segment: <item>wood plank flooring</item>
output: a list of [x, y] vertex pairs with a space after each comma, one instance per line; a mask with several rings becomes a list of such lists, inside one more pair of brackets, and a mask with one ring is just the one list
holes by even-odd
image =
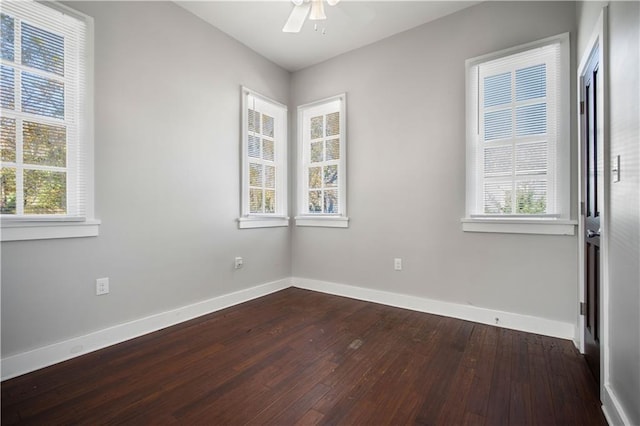
[[100, 424], [295, 425], [331, 424], [512, 425], [605, 425], [593, 378], [572, 342], [292, 288], [7, 381], [1, 385], [2, 424], [77, 424], [96, 425]]

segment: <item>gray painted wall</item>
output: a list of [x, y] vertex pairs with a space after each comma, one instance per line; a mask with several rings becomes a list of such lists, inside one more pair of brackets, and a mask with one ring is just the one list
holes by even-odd
[[[577, 315], [577, 242], [575, 237], [503, 234], [463, 233], [460, 220], [465, 215], [465, 59], [565, 32], [575, 41], [575, 4], [563, 2], [496, 2], [479, 5], [293, 74], [292, 83], [292, 107], [342, 92], [347, 92], [348, 160], [348, 214], [351, 219], [349, 229], [297, 228], [292, 230], [293, 275], [300, 277], [323, 280], [518, 313], [573, 323]], [[393, 271], [393, 257], [403, 257], [403, 272]], [[575, 152], [575, 131], [574, 127], [571, 151]], [[576, 172], [575, 160], [572, 165], [572, 177]], [[574, 178], [572, 201], [576, 199]]]
[[[103, 225], [97, 238], [2, 243], [2, 353], [3, 357], [209, 298], [291, 275], [289, 230], [285, 228], [238, 230], [235, 220], [239, 214], [239, 136], [240, 84], [244, 85], [286, 104], [289, 99], [289, 73], [172, 3], [74, 2], [71, 6], [95, 18], [95, 142], [96, 212]], [[95, 278], [110, 276], [111, 294], [95, 297]], [[245, 257], [245, 268], [235, 272], [232, 265], [235, 256]]]
[[[610, 295], [609, 314], [610, 386], [622, 405], [632, 424], [640, 424], [640, 194], [640, 84], [638, 80], [640, 73], [640, 2], [611, 2], [609, 6], [608, 34], [609, 38], [609, 111], [610, 129], [609, 149], [612, 157], [621, 155], [621, 181], [610, 184], [609, 237], [609, 281]], [[584, 2], [577, 7], [579, 29], [579, 56], [583, 54], [602, 8], [602, 2]]]

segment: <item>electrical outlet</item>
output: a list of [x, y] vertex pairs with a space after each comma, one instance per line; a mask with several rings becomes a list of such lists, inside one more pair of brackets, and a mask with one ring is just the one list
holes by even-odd
[[96, 295], [104, 295], [109, 293], [109, 278], [98, 278], [100, 279], [96, 279]]
[[399, 271], [403, 270], [402, 269], [402, 259], [400, 258], [394, 258], [394, 270]]
[[243, 267], [243, 258], [241, 257], [235, 257], [235, 269], [239, 269]]

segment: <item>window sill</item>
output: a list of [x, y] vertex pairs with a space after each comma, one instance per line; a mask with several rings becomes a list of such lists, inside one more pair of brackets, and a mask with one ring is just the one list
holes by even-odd
[[578, 221], [572, 220], [546, 219], [528, 219], [488, 218], [461, 218], [463, 232], [470, 232], [501, 233], [529, 234], [550, 235], [575, 235], [575, 229]]
[[321, 227], [348, 228], [349, 218], [344, 216], [295, 216], [296, 226]]
[[238, 225], [239, 229], [263, 228], [268, 227], [285, 227], [289, 226], [289, 217], [283, 216], [278, 216], [274, 217], [270, 216], [249, 216], [238, 218]]
[[99, 235], [99, 227], [101, 222], [97, 220], [67, 221], [61, 220], [56, 221], [50, 220], [45, 221], [13, 220], [3, 220], [1, 230], [1, 242], [12, 241], [35, 240], [54, 239], [71, 238], [94, 237]]

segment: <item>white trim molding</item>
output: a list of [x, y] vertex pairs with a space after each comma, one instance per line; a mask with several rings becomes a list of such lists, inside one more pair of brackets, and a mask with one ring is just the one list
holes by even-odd
[[99, 235], [100, 220], [95, 220], [75, 221], [16, 221], [3, 220], [0, 232], [2, 242], [10, 241], [33, 240], [68, 238], [95, 237]]
[[295, 216], [296, 226], [326, 227], [348, 228], [349, 222], [349, 218], [344, 216]]
[[71, 339], [10, 356], [2, 359], [2, 380], [8, 379], [113, 345], [214, 312], [291, 287], [290, 277], [260, 285], [232, 293], [223, 295], [182, 307], [113, 326]]
[[342, 284], [303, 278], [293, 277], [291, 282], [294, 287], [362, 300], [411, 310], [439, 315], [495, 326], [571, 340], [575, 338], [575, 324], [538, 317], [477, 307], [415, 296], [365, 288]]
[[484, 218], [461, 218], [462, 226], [462, 231], [467, 232], [508, 233], [548, 235], [564, 235], [571, 236], [575, 235], [575, 228], [578, 223], [576, 220], [542, 219], [532, 219]]
[[574, 324], [526, 315], [471, 306], [402, 294], [304, 278], [288, 277], [181, 307], [110, 327], [77, 337], [6, 357], [2, 359], [2, 380], [6, 380], [70, 359], [208, 314], [258, 298], [290, 287], [294, 287], [417, 311], [439, 315], [516, 330], [572, 340], [575, 333]]
[[616, 396], [611, 386], [608, 383], [603, 386], [601, 397], [603, 414], [610, 425], [619, 425], [632, 426], [632, 422], [625, 412], [622, 405]]
[[239, 229], [247, 229], [269, 227], [285, 227], [289, 226], [289, 217], [265, 216], [248, 216], [238, 218], [238, 225]]

